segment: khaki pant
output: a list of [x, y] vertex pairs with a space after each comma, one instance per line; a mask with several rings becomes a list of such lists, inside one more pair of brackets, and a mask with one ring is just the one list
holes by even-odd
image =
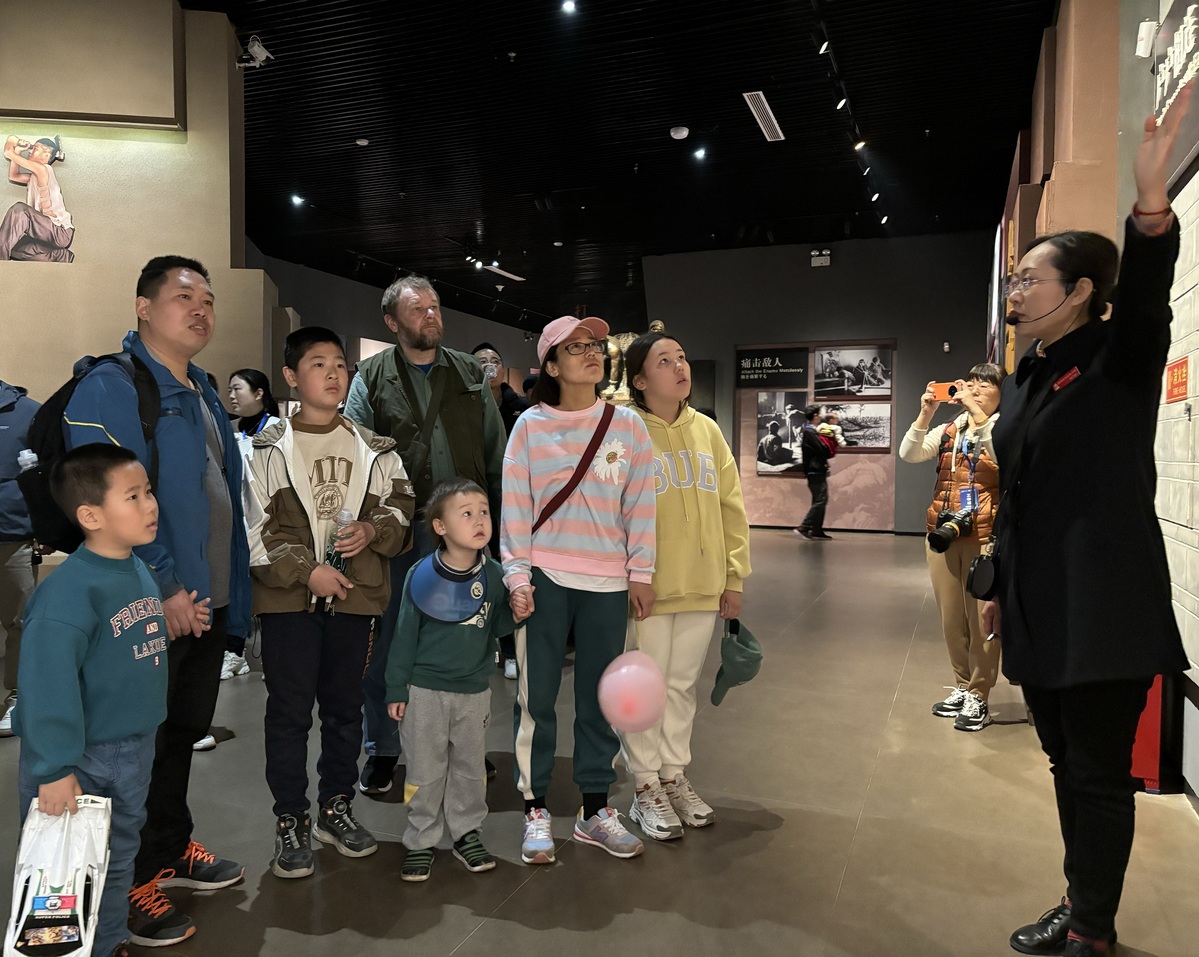
[[712, 639], [717, 612], [703, 611], [653, 615], [640, 622], [630, 619], [625, 650], [638, 648], [652, 657], [662, 670], [668, 695], [662, 721], [645, 731], [622, 734], [624, 760], [638, 787], [661, 780], [671, 780], [685, 771], [691, 760], [690, 744], [697, 705], [696, 688]]
[[981, 544], [975, 537], [953, 540], [945, 553], [937, 554], [925, 545], [932, 586], [940, 614], [942, 626], [956, 685], [986, 700], [997, 679], [1000, 665], [1000, 639], [987, 641], [981, 618], [981, 603], [967, 592], [966, 581], [971, 562], [981, 553]]
[[4, 642], [0, 649], [4, 653], [3, 687], [6, 693], [17, 689], [19, 655], [25, 606], [36, 584], [36, 571], [32, 563], [32, 547], [30, 542], [0, 542], [0, 634], [4, 634]]

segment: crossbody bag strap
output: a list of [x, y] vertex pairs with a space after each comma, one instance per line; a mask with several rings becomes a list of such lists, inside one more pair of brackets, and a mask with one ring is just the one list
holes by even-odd
[[605, 402], [600, 421], [589, 443], [569, 481], [553, 497], [543, 508], [532, 528], [532, 534], [536, 532], [570, 496], [580, 483], [593, 459], [614, 415], [614, 405]]
[[413, 418], [418, 423], [421, 442], [428, 448], [433, 429], [439, 416], [446, 380], [445, 369], [437, 364], [431, 368], [429, 374], [432, 381], [432, 389], [428, 406], [422, 419], [418, 406], [415, 401], [415, 393], [406, 364], [401, 356], [397, 356], [397, 371], [401, 388]]

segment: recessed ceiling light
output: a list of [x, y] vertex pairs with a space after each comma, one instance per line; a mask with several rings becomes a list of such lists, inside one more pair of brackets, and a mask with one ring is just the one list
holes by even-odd
[[864, 140], [858, 140], [854, 145], [854, 149], [859, 151], [863, 149], [866, 144]]
[[552, 244], [556, 247], [561, 247], [563, 246], [563, 242], [559, 241], [556, 241]]
[[863, 173], [863, 177], [869, 174], [871, 170], [872, 167], [868, 166], [864, 169]]
[[702, 148], [696, 150], [693, 154], [696, 159], [703, 160], [706, 156], [706, 149]]
[[500, 264], [498, 260], [493, 260], [491, 264], [492, 267], [499, 267]]
[[480, 270], [484, 268], [484, 263], [480, 260], [475, 260], [475, 269]]
[[574, 0], [566, 0], [562, 5], [562, 11], [569, 14], [575, 13], [577, 8]]
[[303, 205], [304, 201], [303, 197], [293, 194], [291, 197], [291, 201], [294, 206], [299, 206]]
[[366, 138], [359, 138], [355, 140], [356, 145], [363, 147], [368, 146], [370, 141]]
[[879, 200], [881, 194], [878, 192], [876, 192], [871, 196], [872, 202], [875, 202]]
[[819, 49], [819, 54], [824, 54], [828, 51], [829, 47], [829, 42], [826, 38], [822, 43]]
[[843, 96], [839, 100], [836, 107], [837, 110], [844, 108], [847, 102], [847, 98]]
[[670, 136], [676, 140], [684, 140], [689, 134], [689, 128], [685, 126], [677, 126], [670, 129]]
[[888, 215], [884, 215], [881, 219], [881, 223], [885, 225], [888, 221], [889, 217]]

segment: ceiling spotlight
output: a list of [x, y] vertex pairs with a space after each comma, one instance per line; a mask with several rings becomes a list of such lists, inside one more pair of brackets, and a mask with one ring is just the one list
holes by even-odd
[[563, 246], [563, 242], [559, 241], [556, 241], [552, 244], [556, 247], [561, 247]]
[[872, 167], [868, 166], [864, 169], [863, 174], [863, 176], [867, 176], [870, 172]]
[[885, 225], [888, 221], [889, 217], [888, 215], [884, 215], [881, 219], [880, 223]]
[[363, 147], [368, 146], [370, 141], [366, 138], [359, 138], [355, 140], [356, 145]]
[[467, 262], [471, 262], [474, 261], [474, 256], [470, 254], [468, 254], [465, 258]]
[[492, 267], [499, 267], [500, 264], [498, 260], [494, 260], [490, 263]]
[[303, 197], [296, 194], [291, 195], [291, 201], [294, 206], [299, 206], [303, 205], [304, 201]]
[[871, 198], [872, 202], [877, 202], [881, 195], [879, 192], [875, 192]]
[[689, 128], [685, 126], [677, 126], [670, 129], [670, 136], [676, 140], [684, 140], [689, 134]]
[[866, 143], [864, 140], [858, 140], [854, 145], [854, 149], [858, 151], [862, 150], [865, 147]]
[[706, 149], [702, 148], [696, 150], [693, 154], [696, 159], [703, 160], [706, 156]]
[[562, 11], [569, 14], [575, 13], [577, 8], [574, 0], [566, 0], [562, 5]]
[[847, 97], [841, 96], [838, 101], [836, 108], [838, 110], [844, 108], [847, 102]]
[[825, 38], [819, 47], [818, 54], [824, 54], [828, 51], [829, 47], [829, 41]]
[[480, 270], [484, 268], [484, 263], [480, 260], [475, 260], [474, 264], [476, 269]]

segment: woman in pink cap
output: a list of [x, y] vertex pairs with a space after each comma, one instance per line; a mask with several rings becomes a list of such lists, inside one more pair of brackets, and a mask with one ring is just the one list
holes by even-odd
[[643, 853], [643, 843], [627, 831], [607, 801], [620, 741], [599, 708], [598, 684], [603, 671], [623, 650], [629, 603], [638, 620], [650, 614], [653, 602], [655, 503], [652, 444], [641, 418], [629, 409], [609, 405], [596, 398], [596, 387], [603, 377], [604, 340], [610, 328], [602, 319], [562, 317], [546, 325], [537, 347], [542, 370], [531, 397], [533, 406], [515, 423], [504, 458], [501, 551], [507, 585], [514, 604], [534, 614], [515, 637], [520, 682], [514, 711], [517, 784], [526, 801], [522, 859], [529, 864], [549, 864], [556, 858], [546, 797], [554, 764], [557, 733], [555, 707], [569, 631], [575, 635], [574, 780], [583, 797], [574, 825], [574, 838], [625, 859]]

